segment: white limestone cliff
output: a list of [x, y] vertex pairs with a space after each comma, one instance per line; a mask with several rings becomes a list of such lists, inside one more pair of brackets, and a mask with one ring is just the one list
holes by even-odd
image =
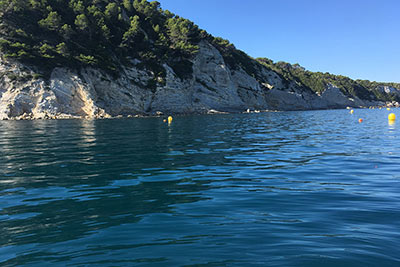
[[241, 112], [247, 110], [299, 110], [333, 108], [353, 107], [383, 104], [366, 102], [360, 99], [352, 99], [344, 95], [339, 88], [329, 85], [321, 95], [305, 90], [293, 82], [286, 84], [278, 74], [264, 67], [259, 70], [258, 76], [262, 78], [263, 82], [246, 73], [243, 69], [230, 69], [217, 49], [207, 42], [203, 41], [199, 44], [200, 50], [193, 62], [193, 73], [192, 78], [183, 80], [176, 75], [171, 67], [164, 65], [166, 75], [164, 85], [158, 84], [156, 88], [148, 88], [147, 84], [149, 80], [154, 78], [154, 74], [150, 71], [140, 69], [134, 66], [123, 70], [117, 80], [98, 70], [89, 68], [83, 70], [78, 74], [66, 68], [54, 68], [48, 81], [33, 78], [33, 73], [27, 67], [17, 63], [12, 63], [0, 58], [0, 119], [78, 118], [104, 118], [122, 115], [153, 115], [163, 113], [178, 113], [182, 114], [216, 112]]

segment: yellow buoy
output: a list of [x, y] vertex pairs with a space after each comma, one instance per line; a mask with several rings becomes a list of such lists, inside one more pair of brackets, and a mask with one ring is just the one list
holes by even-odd
[[386, 109], [389, 111], [392, 109], [388, 108]]
[[390, 113], [388, 116], [388, 120], [394, 122], [396, 118], [396, 115], [394, 113]]
[[352, 110], [351, 109], [350, 114], [353, 114], [354, 112], [354, 110]]
[[171, 117], [173, 116], [169, 116], [168, 118], [168, 122], [169, 124], [172, 123], [173, 118]]

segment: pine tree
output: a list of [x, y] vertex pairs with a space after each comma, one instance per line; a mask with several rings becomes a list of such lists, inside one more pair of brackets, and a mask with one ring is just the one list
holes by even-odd
[[56, 11], [51, 11], [46, 18], [39, 21], [38, 23], [41, 27], [46, 28], [50, 30], [56, 31], [60, 28], [62, 20], [61, 18]]
[[79, 14], [81, 15], [77, 15], [75, 20], [75, 24], [77, 28], [83, 31], [89, 28], [89, 22], [85, 14]]

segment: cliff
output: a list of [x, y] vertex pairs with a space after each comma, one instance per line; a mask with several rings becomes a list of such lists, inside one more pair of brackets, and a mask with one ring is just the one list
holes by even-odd
[[[180, 79], [168, 65], [163, 66], [166, 72], [165, 85], [158, 85], [154, 90], [150, 90], [147, 86], [148, 81], [154, 78], [154, 73], [135, 66], [123, 69], [120, 76], [116, 79], [98, 69], [84, 68], [78, 73], [74, 72], [67, 68], [56, 67], [48, 80], [32, 78], [35, 74], [22, 64], [6, 62], [3, 58], [0, 63], [0, 119], [23, 118], [29, 119], [83, 117], [96, 118], [101, 117], [137, 115], [155, 115], [161, 113], [206, 113], [210, 111], [233, 112], [241, 112], [247, 110], [297, 110], [354, 107], [377, 105], [383, 105], [383, 101], [371, 101], [347, 97], [336, 86], [328, 85], [320, 95], [298, 85], [294, 82], [288, 82], [275, 72], [265, 67], [260, 65], [257, 74], [264, 82], [260, 83], [257, 79], [246, 73], [243, 69], [233, 70], [225, 63], [223, 57], [215, 47], [206, 41], [202, 41], [199, 45], [200, 49], [193, 61], [193, 76], [188, 79]], [[132, 62], [138, 65], [141, 62]]]
[[[126, 9], [122, 6], [117, 9], [114, 20], [121, 24], [112, 37], [105, 37], [104, 27], [112, 27], [113, 17], [107, 13], [118, 1], [98, 1], [98, 6], [88, 6], [87, 10], [98, 9], [93, 16], [93, 21], [104, 13], [102, 30], [96, 38], [94, 27], [87, 37], [89, 42], [78, 44], [70, 36], [89, 34], [80, 29], [82, 22], [76, 21], [84, 14], [68, 17], [72, 12], [86, 12], [87, 19], [85, 28], [91, 27], [90, 12], [79, 11], [74, 5], [71, 12], [65, 12], [66, 6], [48, 6], [45, 10], [22, 1], [13, 1], [20, 4], [19, 9], [2, 6], [0, 39], [0, 119], [72, 118], [76, 117], [101, 118], [120, 116], [205, 113], [212, 112], [242, 112], [248, 110], [304, 110], [385, 105], [387, 101], [397, 100], [400, 96], [399, 85], [372, 83], [365, 81], [355, 81], [336, 76], [319, 74], [310, 80], [310, 73], [296, 65], [281, 62], [275, 63], [267, 59], [252, 59], [221, 38], [215, 38], [203, 31], [198, 30], [194, 24], [159, 8], [159, 4], [136, 1], [124, 1]], [[47, 29], [41, 39], [33, 34], [37, 29], [33, 27], [20, 29], [24, 24], [18, 23], [18, 15], [21, 19], [30, 13], [36, 24]], [[60, 23], [61, 17], [67, 22], [75, 20], [75, 27], [57, 26], [48, 23]], [[69, 28], [72, 32], [67, 36], [64, 28]], [[97, 46], [99, 42], [103, 42], [101, 47]]]

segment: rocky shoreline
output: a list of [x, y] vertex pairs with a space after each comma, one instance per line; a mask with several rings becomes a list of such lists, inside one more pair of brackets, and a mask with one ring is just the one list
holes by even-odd
[[[200, 113], [199, 112], [193, 113], [171, 113], [165, 114], [161, 112], [157, 112], [153, 114], [138, 114], [122, 115], [112, 116], [108, 114], [103, 115], [87, 116], [81, 116], [62, 114], [50, 115], [52, 114], [44, 114], [43, 116], [39, 116], [33, 117], [32, 114], [23, 114], [19, 116], [10, 118], [2, 118], [3, 121], [9, 120], [13, 121], [28, 120], [93, 120], [116, 119], [120, 119], [143, 118], [150, 118], [159, 117], [157, 118], [172, 116], [178, 116], [201, 115], [207, 115], [230, 114], [246, 114], [276, 112], [283, 112], [278, 110], [249, 110], [242, 112], [228, 112], [213, 110], [209, 110], [208, 112]], [[371, 109], [394, 108], [399, 108], [400, 104], [397, 102], [388, 102], [384, 106], [362, 107], [359, 108], [366, 109]], [[346, 108], [350, 110], [350, 107]]]
[[44, 114], [43, 116], [39, 116], [33, 117], [32, 114], [27, 114], [25, 113], [19, 116], [10, 118], [4, 118], [1, 120], [58, 120], [81, 119], [88, 119], [92, 120], [109, 119], [135, 118], [142, 118], [161, 117], [176, 116], [199, 115], [214, 115], [223, 114], [246, 113], [256, 113], [275, 112], [279, 111], [261, 110], [250, 111], [240, 112], [226, 112], [214, 110], [209, 110], [208, 112], [202, 113], [190, 113], [184, 114], [180, 113], [172, 114], [174, 113], [165, 114], [161, 112], [157, 112], [152, 114], [138, 114], [122, 115], [112, 116], [108, 114], [102, 115], [97, 115], [89, 117], [90, 116], [78, 116], [63, 114], [58, 114], [54, 115], [50, 114]]
[[[149, 81], [158, 79], [152, 71], [143, 69], [138, 60], [133, 60], [131, 66], [123, 68], [117, 79], [99, 70], [91, 68], [82, 69], [78, 72], [67, 68], [60, 67], [53, 69], [48, 79], [36, 77], [34, 71], [21, 63], [9, 61], [0, 56], [0, 120], [71, 119], [85, 118], [92, 119], [157, 116], [161, 114], [212, 114], [224, 112], [235, 113], [250, 111], [269, 111], [306, 110], [372, 107], [399, 106], [397, 102], [372, 101], [346, 95], [336, 86], [328, 84], [321, 93], [315, 93], [293, 80], [288, 80], [269, 68], [259, 64], [254, 75], [250, 75], [243, 69], [230, 69], [219, 51], [211, 44], [206, 41], [200, 41], [199, 52], [193, 60], [193, 73], [191, 78], [181, 79], [169, 65], [163, 65], [167, 76], [153, 87], [149, 87]], [[383, 88], [390, 93], [397, 92], [397, 88]]]

